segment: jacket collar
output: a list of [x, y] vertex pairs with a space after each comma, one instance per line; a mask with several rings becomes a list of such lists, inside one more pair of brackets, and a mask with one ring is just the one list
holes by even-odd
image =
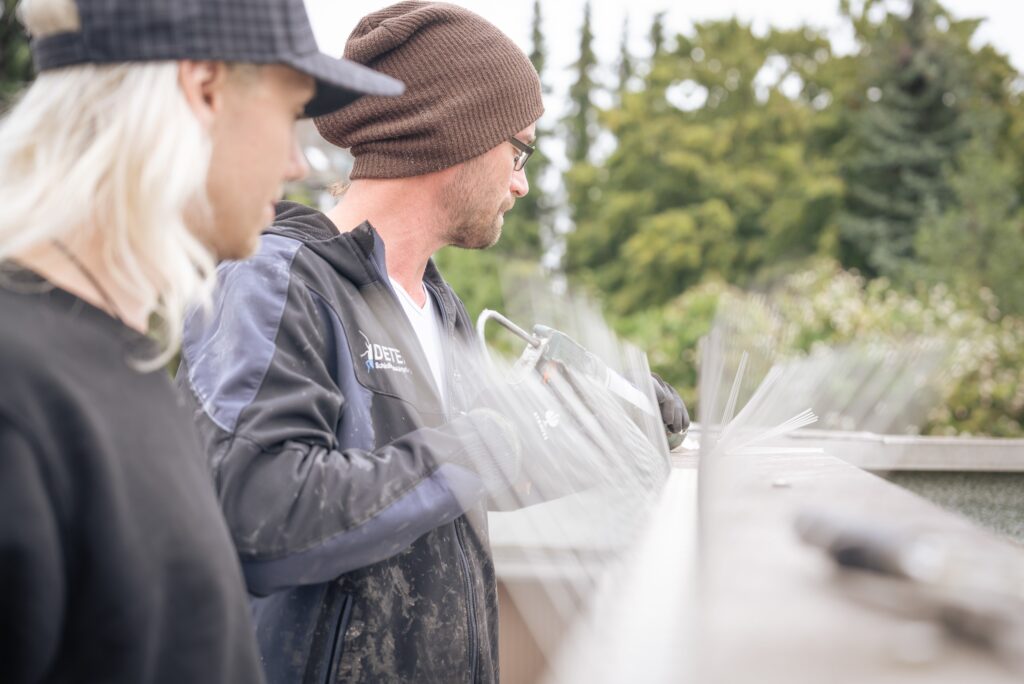
[[[284, 236], [300, 241], [311, 251], [330, 264], [340, 274], [358, 285], [363, 285], [373, 282], [381, 282], [390, 289], [391, 284], [387, 276], [384, 241], [369, 222], [365, 221], [351, 231], [340, 233], [336, 225], [322, 212], [295, 202], [283, 201], [278, 203], [274, 224], [264, 233]], [[431, 258], [427, 264], [423, 280], [437, 292], [450, 320], [455, 310], [454, 295]]]

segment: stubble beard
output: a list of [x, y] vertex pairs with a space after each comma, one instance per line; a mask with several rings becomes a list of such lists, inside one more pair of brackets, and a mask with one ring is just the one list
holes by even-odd
[[500, 214], [491, 217], [488, 223], [486, 216], [479, 213], [474, 217], [467, 217], [462, 221], [453, 224], [446, 237], [447, 244], [464, 249], [481, 250], [489, 248], [497, 243], [501, 235], [502, 222]]
[[512, 207], [503, 205], [496, 213], [491, 202], [484, 203], [481, 199], [482, 189], [478, 183], [473, 161], [463, 166], [452, 180], [442, 191], [442, 205], [446, 208], [449, 218], [448, 223], [449, 227], [445, 236], [446, 244], [460, 248], [479, 250], [486, 249], [496, 244], [500, 238], [503, 222], [503, 214]]

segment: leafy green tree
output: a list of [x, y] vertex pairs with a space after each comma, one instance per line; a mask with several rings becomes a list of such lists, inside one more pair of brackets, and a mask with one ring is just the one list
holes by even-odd
[[[978, 434], [1018, 438], [1024, 436], [1024, 344], [1024, 319], [1008, 315], [997, 322], [998, 313], [984, 315], [959, 303], [941, 284], [913, 294], [894, 290], [887, 278], [869, 280], [841, 268], [837, 262], [825, 258], [784, 276], [768, 294], [751, 294], [713, 280], [690, 289], [658, 309], [641, 312], [621, 321], [622, 330], [643, 348], [649, 349], [652, 368], [679, 388], [693, 416], [699, 411], [699, 398], [696, 393], [698, 340], [709, 332], [721, 305], [756, 316], [770, 307], [779, 335], [771, 337], [778, 358], [802, 356], [822, 344], [837, 346], [878, 342], [900, 345], [918, 336], [956, 341], [946, 371], [938, 377], [940, 399], [918, 427], [921, 434], [939, 435]], [[762, 320], [755, 328], [759, 333], [772, 331]]]
[[[599, 293], [618, 328], [651, 352], [652, 366], [688, 393], [695, 380], [696, 339], [708, 329], [719, 293], [737, 291], [724, 283], [785, 291], [785, 312], [798, 327], [793, 348], [805, 351], [816, 343], [939, 332], [964, 342], [943, 413], [921, 427], [928, 433], [968, 432], [1019, 436], [1024, 422], [1024, 394], [1019, 389], [1024, 280], [1017, 278], [1024, 255], [1024, 106], [1017, 70], [996, 49], [971, 44], [979, 21], [955, 19], [935, 0], [914, 0], [910, 15], [877, 12], [885, 0], [840, 3], [862, 49], [836, 56], [827, 37], [806, 28], [757, 35], [739, 21], [706, 22], [668, 42], [655, 21], [650, 63], [632, 65], [644, 80], [644, 89], [618, 89], [612, 108], [598, 112], [598, 125], [616, 141], [607, 158], [575, 162], [565, 175], [575, 229], [567, 238], [565, 269], [572, 280]], [[840, 257], [862, 274], [841, 270], [836, 262], [807, 274], [817, 255]]]
[[23, 28], [16, 18], [15, 13], [16, 0], [3, 0], [3, 4], [0, 8], [0, 109], [23, 87], [30, 81], [33, 75], [31, 56], [28, 45], [28, 40]]
[[440, 271], [463, 300], [469, 313], [475, 318], [484, 308], [503, 310], [502, 282], [500, 273], [507, 260], [494, 250], [465, 250], [447, 246], [434, 256], [435, 263]]
[[647, 72], [644, 90], [626, 94], [621, 105], [603, 113], [602, 122], [618, 141], [617, 148], [600, 168], [574, 167], [575, 181], [588, 172], [589, 199], [601, 208], [581, 216], [568, 240], [566, 264], [569, 274], [604, 294], [614, 311], [623, 315], [663, 304], [707, 277], [747, 283], [766, 264], [803, 257], [819, 250], [818, 239], [833, 221], [843, 189], [833, 160], [810, 154], [805, 141], [813, 129], [814, 110], [802, 93], [783, 95], [785, 73], [762, 88], [759, 75], [773, 56], [785, 64], [801, 59], [810, 60], [829, 45], [826, 39], [809, 33], [755, 36], [747, 25], [731, 20], [696, 25], [693, 35], [679, 35], [674, 49], [657, 57]]

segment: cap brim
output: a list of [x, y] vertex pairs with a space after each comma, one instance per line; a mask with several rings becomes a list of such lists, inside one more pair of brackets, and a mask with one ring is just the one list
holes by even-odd
[[322, 53], [315, 54], [284, 61], [290, 66], [301, 72], [313, 77], [316, 81], [316, 93], [307, 105], [304, 112], [306, 117], [314, 117], [329, 114], [353, 102], [363, 95], [388, 96], [399, 96], [406, 90], [402, 81], [378, 72], [358, 63], [344, 59], [333, 58]]

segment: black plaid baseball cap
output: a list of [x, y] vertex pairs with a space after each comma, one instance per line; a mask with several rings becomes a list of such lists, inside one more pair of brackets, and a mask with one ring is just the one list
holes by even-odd
[[400, 95], [404, 90], [402, 82], [349, 60], [333, 58], [320, 52], [302, 0], [75, 0], [80, 20], [80, 30], [47, 35], [33, 40], [31, 46], [36, 71], [41, 71], [85, 63], [104, 64], [128, 62], [189, 59], [261, 64], [285, 64], [316, 79], [316, 94], [305, 109], [306, 116], [319, 116], [333, 112], [366, 94], [384, 96]]

